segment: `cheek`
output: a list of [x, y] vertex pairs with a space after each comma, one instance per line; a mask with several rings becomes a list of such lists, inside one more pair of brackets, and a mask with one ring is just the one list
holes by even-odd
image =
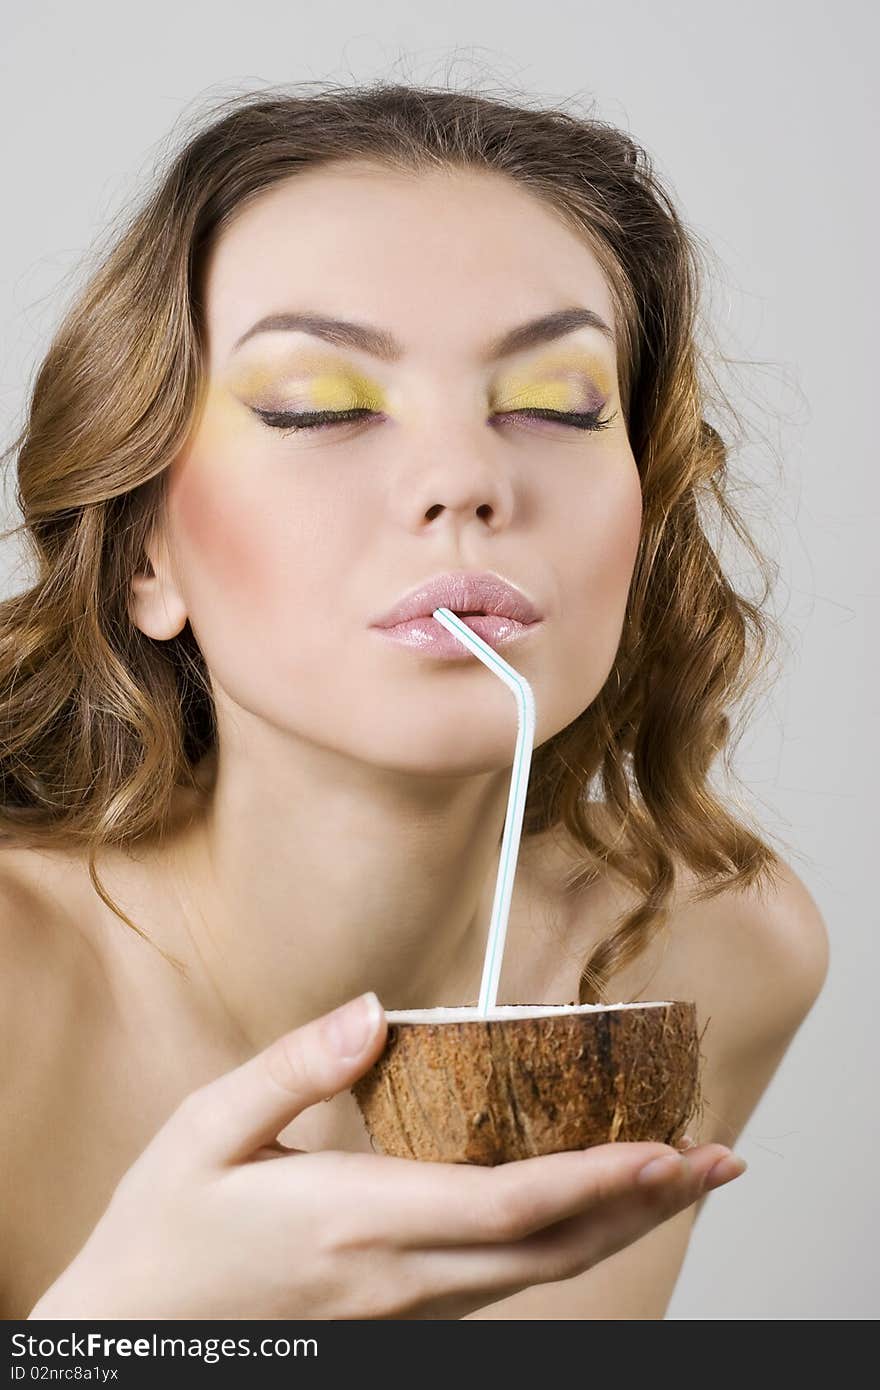
[[204, 585], [204, 597], [216, 596], [228, 601], [238, 596], [247, 601], [264, 600], [272, 586], [273, 569], [285, 537], [281, 519], [285, 512], [269, 486], [261, 489], [253, 484], [258, 460], [249, 459], [254, 447], [243, 435], [238, 415], [215, 404], [201, 431], [196, 447], [181, 461], [169, 483], [168, 506], [182, 580], [189, 596], [196, 600]]
[[599, 597], [622, 615], [638, 549], [642, 519], [642, 500], [641, 485], [636, 465], [634, 459], [628, 467], [625, 463], [610, 472], [595, 489], [590, 489], [577, 516], [582, 542], [579, 548], [581, 573], [586, 594]]
[[615, 466], [601, 472], [581, 495], [579, 505], [570, 510], [565, 526], [565, 569], [559, 571], [562, 586], [561, 667], [558, 688], [567, 691], [578, 713], [598, 692], [610, 671], [621, 639], [631, 581], [641, 533], [642, 507], [641, 485], [634, 460], [615, 459]]
[[632, 468], [624, 474], [609, 499], [605, 512], [607, 523], [597, 535], [596, 560], [600, 573], [614, 592], [621, 592], [625, 601], [637, 554], [642, 522], [642, 501], [641, 484], [634, 462]]
[[257, 581], [256, 562], [261, 550], [255, 543], [254, 522], [248, 510], [240, 506], [233, 490], [217, 486], [216, 478], [207, 478], [193, 468], [182, 474], [169, 499], [174, 519], [174, 532], [180, 536], [181, 547], [193, 566], [211, 582], [222, 581], [222, 588], [250, 589]]

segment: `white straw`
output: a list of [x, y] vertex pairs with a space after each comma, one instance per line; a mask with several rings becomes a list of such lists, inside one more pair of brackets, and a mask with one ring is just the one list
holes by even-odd
[[512, 690], [516, 698], [518, 729], [501, 850], [478, 1005], [479, 1015], [485, 1018], [495, 1007], [520, 842], [535, 732], [535, 702], [530, 684], [524, 677], [499, 656], [495, 650], [447, 608], [439, 607], [431, 615], [451, 632]]

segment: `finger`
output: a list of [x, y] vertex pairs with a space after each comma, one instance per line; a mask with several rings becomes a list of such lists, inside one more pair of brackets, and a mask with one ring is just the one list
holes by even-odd
[[[516, 1161], [494, 1167], [426, 1162], [356, 1153], [333, 1152], [333, 1161], [344, 1166], [342, 1189], [357, 1194], [356, 1211], [347, 1210], [340, 1217], [355, 1239], [389, 1240], [401, 1247], [438, 1247], [487, 1242], [504, 1243], [526, 1237], [530, 1233], [631, 1190], [639, 1170], [653, 1158], [674, 1154], [684, 1166], [689, 1162], [668, 1145], [651, 1142], [617, 1142], [583, 1150], [569, 1151]], [[325, 1162], [332, 1156], [328, 1152], [298, 1157], [297, 1164], [316, 1159]]]
[[686, 1162], [672, 1180], [650, 1186], [634, 1185], [589, 1210], [505, 1244], [446, 1246], [404, 1252], [410, 1285], [422, 1289], [426, 1298], [491, 1293], [496, 1299], [533, 1285], [567, 1279], [587, 1270], [693, 1204], [701, 1194], [704, 1175], [699, 1167], [691, 1172]]
[[284, 1035], [248, 1061], [188, 1095], [158, 1137], [161, 1146], [186, 1143], [192, 1156], [198, 1160], [228, 1163], [243, 1160], [255, 1150], [276, 1141], [278, 1133], [304, 1109], [348, 1087], [375, 1061], [385, 1044], [387, 1025], [383, 1008], [372, 991]]
[[[713, 1143], [689, 1150], [685, 1170], [645, 1188], [638, 1183], [636, 1193], [622, 1194], [588, 1213], [574, 1217], [558, 1226], [536, 1234], [529, 1241], [536, 1256], [548, 1255], [551, 1268], [562, 1265], [564, 1273], [555, 1277], [570, 1277], [564, 1266], [573, 1260], [575, 1264], [574, 1272], [591, 1267], [639, 1239], [657, 1226], [693, 1205], [706, 1191], [706, 1180], [715, 1164], [731, 1151], [724, 1145]], [[546, 1242], [546, 1251], [542, 1250], [542, 1242]]]

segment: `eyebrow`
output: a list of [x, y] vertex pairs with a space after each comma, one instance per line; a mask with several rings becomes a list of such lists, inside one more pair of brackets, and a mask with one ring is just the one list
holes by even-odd
[[[306, 333], [342, 347], [354, 348], [389, 362], [399, 361], [404, 355], [404, 348], [387, 330], [319, 314], [303, 312], [273, 314], [260, 319], [235, 341], [230, 356], [249, 339], [259, 333], [278, 331]], [[509, 330], [491, 342], [482, 357], [483, 362], [493, 362], [521, 351], [561, 337], [581, 327], [591, 327], [601, 332], [614, 344], [614, 332], [601, 316], [589, 308], [574, 306], [543, 315]]]

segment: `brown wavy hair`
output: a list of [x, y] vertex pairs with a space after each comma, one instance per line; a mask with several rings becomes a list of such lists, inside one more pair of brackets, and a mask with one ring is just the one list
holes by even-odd
[[[639, 902], [592, 952], [581, 973], [579, 1002], [602, 1002], [610, 975], [640, 954], [669, 914], [678, 857], [696, 874], [704, 898], [734, 884], [749, 886], [774, 867], [776, 852], [709, 786], [710, 765], [722, 754], [730, 774], [731, 707], [750, 691], [766, 663], [772, 620], [764, 609], [772, 571], [727, 495], [728, 447], [705, 417], [716, 380], [698, 341], [702, 262], [699, 238], [687, 230], [646, 151], [618, 128], [583, 113], [539, 105], [528, 98], [379, 81], [359, 87], [301, 83], [222, 100], [156, 172], [154, 185], [120, 229], [62, 320], [34, 379], [24, 427], [1, 459], [16, 456], [20, 527], [37, 570], [30, 588], [0, 603], [0, 832], [32, 846], [85, 846], [92, 886], [131, 929], [150, 939], [108, 896], [95, 868], [98, 849], [164, 833], [178, 788], [199, 789], [196, 766], [213, 748], [216, 731], [207, 669], [189, 624], [171, 641], [154, 641], [132, 624], [128, 605], [132, 577], [145, 563], [145, 543], [163, 504], [167, 471], [197, 422], [205, 385], [202, 270], [215, 239], [248, 202], [301, 170], [355, 158], [404, 172], [462, 168], [500, 171], [540, 198], [592, 249], [611, 286], [620, 333], [620, 400], [644, 495], [642, 533], [617, 656], [601, 692], [572, 723], [534, 751], [523, 836], [563, 825], [585, 852], [564, 886], [573, 894], [606, 868], [638, 892]], [[734, 590], [706, 533], [706, 507], [739, 536], [764, 579], [764, 594], [753, 600]], [[603, 829], [587, 815], [591, 787], [609, 812]]]

